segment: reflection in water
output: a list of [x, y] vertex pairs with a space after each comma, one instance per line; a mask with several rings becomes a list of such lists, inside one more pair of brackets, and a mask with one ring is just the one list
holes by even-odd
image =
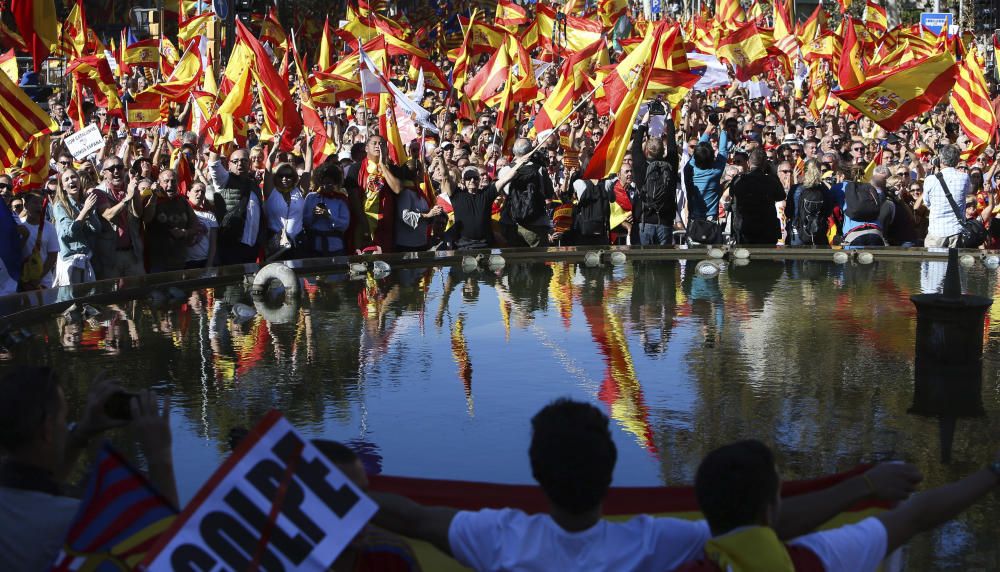
[[[826, 261], [754, 261], [745, 266], [727, 265], [718, 277], [706, 278], [695, 273], [695, 261], [634, 261], [620, 267], [516, 262], [501, 270], [463, 271], [461, 267], [397, 269], [386, 278], [307, 277], [297, 306], [256, 304], [241, 284], [187, 293], [163, 292], [143, 300], [70, 312], [35, 325], [33, 338], [15, 347], [10, 360], [57, 365], [68, 376], [68, 398], [78, 416], [86, 386], [98, 368], [110, 366], [130, 387], [162, 386], [174, 399], [177, 465], [183, 497], [189, 498], [224, 456], [231, 428], [252, 426], [269, 408], [278, 407], [309, 436], [339, 439], [358, 446], [369, 469], [404, 475], [506, 482], [532, 482], [525, 452], [530, 417], [546, 402], [563, 394], [594, 400], [610, 414], [619, 455], [615, 484], [640, 485], [691, 480], [699, 459], [714, 446], [752, 436], [773, 444], [788, 478], [810, 477], [881, 457], [904, 458], [921, 466], [929, 486], [951, 481], [990, 460], [999, 433], [1000, 303], [993, 306], [988, 321], [980, 402], [986, 415], [962, 421], [955, 431], [951, 466], [937, 462], [937, 420], [906, 414], [914, 399], [914, 311], [909, 295], [939, 288], [938, 263], [834, 264]], [[909, 569], [1000, 569], [998, 502], [995, 498], [966, 513], [957, 524], [913, 543]], [[963, 270], [963, 286], [971, 292], [995, 297], [996, 276], [979, 266]], [[934, 393], [934, 403], [958, 403], [951, 392]]]

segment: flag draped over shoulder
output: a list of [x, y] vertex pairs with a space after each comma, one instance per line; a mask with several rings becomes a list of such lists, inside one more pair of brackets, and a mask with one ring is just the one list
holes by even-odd
[[4, 74], [0, 73], [0, 168], [10, 168], [23, 153], [35, 135], [43, 133], [50, 133], [59, 129], [49, 115], [29, 98], [27, 94]]
[[958, 66], [957, 78], [950, 99], [951, 106], [958, 116], [961, 127], [970, 140], [970, 146], [963, 154], [963, 159], [972, 160], [980, 154], [990, 142], [997, 129], [997, 121], [982, 70], [979, 64], [977, 51], [974, 49], [967, 53]]
[[62, 551], [53, 566], [53, 572], [65, 572], [73, 570], [135, 570], [148, 550], [175, 519], [177, 510], [113, 449], [106, 443], [99, 454], [89, 480], [85, 496], [71, 525]]
[[956, 62], [949, 50], [938, 55], [915, 61], [885, 73], [869, 78], [863, 83], [851, 89], [834, 91], [834, 95], [846, 102], [888, 131], [894, 131], [910, 119], [933, 108], [954, 86], [956, 78]]

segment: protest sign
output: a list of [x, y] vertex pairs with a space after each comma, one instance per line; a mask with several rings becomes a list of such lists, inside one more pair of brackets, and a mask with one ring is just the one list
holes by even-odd
[[272, 410], [208, 481], [146, 557], [147, 569], [151, 571], [184, 570], [327, 570], [377, 510], [377, 505], [366, 496], [307, 440], [301, 437], [279, 412]]
[[63, 140], [67, 148], [76, 160], [81, 161], [100, 150], [105, 144], [104, 138], [96, 124], [91, 124], [86, 127], [68, 136]]

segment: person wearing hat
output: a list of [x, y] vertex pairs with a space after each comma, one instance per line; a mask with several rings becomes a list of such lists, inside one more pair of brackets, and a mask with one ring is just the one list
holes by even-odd
[[477, 167], [469, 166], [462, 170], [460, 184], [457, 188], [447, 175], [441, 179], [441, 194], [447, 197], [452, 206], [458, 238], [455, 244], [459, 250], [465, 250], [486, 248], [494, 244], [491, 221], [493, 205], [500, 193], [499, 189], [505, 188], [516, 175], [517, 169], [528, 162], [530, 155], [523, 155], [518, 157], [509, 169], [504, 170], [498, 179], [484, 188], [480, 186], [481, 174]]
[[[264, 180], [264, 216], [266, 225], [265, 244], [265, 255], [268, 261], [279, 260], [289, 260], [301, 257], [302, 253], [301, 241], [303, 232], [305, 197], [299, 185], [308, 187], [313, 158], [311, 152], [304, 152], [304, 169], [301, 176], [293, 163], [282, 162], [272, 167], [280, 149], [279, 142], [284, 130], [280, 130], [275, 136], [273, 146], [267, 158]], [[306, 130], [304, 149], [311, 150], [311, 134]]]

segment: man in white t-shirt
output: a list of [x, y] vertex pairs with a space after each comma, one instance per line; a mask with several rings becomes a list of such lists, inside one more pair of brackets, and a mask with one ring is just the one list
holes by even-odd
[[[37, 243], [43, 264], [42, 274], [38, 283], [27, 284], [22, 276], [22, 284], [25, 290], [51, 287], [54, 279], [54, 269], [59, 251], [58, 237], [53, 224], [43, 221], [42, 200], [36, 193], [26, 193], [21, 195], [24, 206], [22, 214], [21, 226], [27, 230], [27, 236], [22, 246], [22, 259], [26, 260], [32, 255]], [[41, 239], [38, 238], [38, 231], [40, 225], [42, 229]]]
[[738, 562], [753, 569], [784, 570], [822, 570], [826, 572], [875, 572], [886, 557], [918, 533], [935, 527], [954, 517], [1000, 484], [1000, 460], [960, 481], [919, 494], [895, 508], [853, 524], [800, 536], [784, 545], [771, 527], [785, 510], [779, 494], [780, 482], [773, 455], [768, 447], [759, 441], [747, 440], [724, 446], [708, 454], [697, 471], [695, 486], [699, 507], [710, 525], [713, 537], [707, 544], [703, 559], [678, 568], [675, 572], [704, 572], [725, 570], [731, 563]]
[[[460, 511], [451, 508], [422, 506], [402, 496], [371, 491], [369, 495], [381, 505], [374, 524], [399, 534], [429, 542], [474, 570], [670, 570], [700, 557], [711, 534], [707, 522], [637, 516], [625, 522], [602, 520], [602, 505], [611, 483], [617, 453], [606, 416], [592, 404], [561, 398], [546, 406], [532, 420], [533, 433], [529, 453], [533, 473], [550, 503], [549, 513], [530, 515], [515, 509]], [[887, 498], [899, 495], [899, 466], [884, 464], [865, 474], [874, 487], [870, 491], [861, 476], [849, 480], [836, 490], [802, 495], [786, 501], [788, 518], [777, 524], [787, 539], [809, 531], [873, 492]]]
[[185, 268], [213, 268], [216, 256], [218, 228], [219, 226], [211, 205], [206, 201], [206, 189], [203, 183], [197, 182], [192, 185], [187, 196], [200, 225], [196, 231], [196, 236], [188, 248]]

